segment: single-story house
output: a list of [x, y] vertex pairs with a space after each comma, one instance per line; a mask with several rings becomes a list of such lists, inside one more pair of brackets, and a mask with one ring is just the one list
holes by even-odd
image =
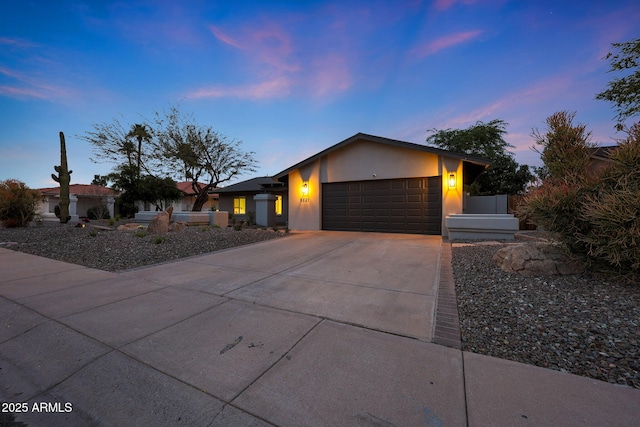
[[218, 208], [222, 211], [227, 211], [232, 214], [234, 219], [238, 221], [246, 221], [251, 220], [256, 221], [257, 205], [263, 200], [268, 205], [269, 213], [268, 218], [266, 223], [259, 225], [272, 226], [277, 225], [282, 226], [287, 225], [288, 217], [288, 190], [285, 184], [270, 177], [258, 177], [221, 188], [216, 189], [219, 195]]
[[[93, 208], [104, 209], [108, 212], [110, 217], [114, 217], [114, 205], [116, 197], [121, 193], [117, 191], [100, 185], [70, 184], [69, 188], [70, 198], [69, 213], [70, 211], [71, 221], [76, 221], [81, 217], [86, 217], [89, 209]], [[40, 217], [45, 220], [57, 220], [55, 213], [55, 206], [59, 205], [60, 197], [60, 187], [42, 188], [37, 190], [43, 195], [43, 200], [40, 206], [39, 211]]]
[[[197, 197], [197, 193], [193, 189], [192, 182], [177, 182], [176, 186], [183, 196], [177, 201], [167, 201], [161, 206], [165, 209], [169, 206], [173, 206], [175, 212], [185, 211], [191, 211]], [[217, 189], [211, 189], [208, 193], [208, 201], [202, 206], [202, 211], [216, 210], [218, 199]], [[153, 204], [149, 203], [138, 202], [138, 211], [141, 212], [156, 211], [156, 208]], [[207, 184], [201, 183], [199, 184], [204, 187]]]
[[266, 209], [270, 212], [277, 199], [282, 201], [282, 216], [291, 230], [322, 230], [367, 231], [448, 235], [444, 223], [446, 215], [463, 213], [463, 187], [473, 182], [489, 165], [489, 160], [482, 158], [398, 140], [358, 133], [286, 169], [272, 177], [257, 178], [220, 190], [220, 209], [240, 214], [256, 207], [251, 203], [254, 198], [264, 199], [270, 195], [275, 196]]

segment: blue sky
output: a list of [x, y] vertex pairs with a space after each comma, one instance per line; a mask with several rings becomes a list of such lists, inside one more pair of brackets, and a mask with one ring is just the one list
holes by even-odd
[[540, 165], [539, 157], [532, 149], [531, 128], [544, 129], [544, 119], [559, 110], [577, 111], [577, 120], [588, 125], [594, 142], [611, 145], [616, 137], [611, 104], [593, 99], [613, 77], [604, 58], [612, 43], [629, 41], [640, 36], [640, 4], [637, 0], [579, 1], [440, 0], [432, 1], [118, 1], [0, 1], [0, 179], [17, 178], [33, 188], [57, 185], [49, 177], [59, 160], [58, 131], [65, 131], [72, 183], [89, 183], [95, 174], [107, 174], [113, 165], [91, 163], [92, 146], [78, 137], [93, 129], [92, 124], [110, 122], [114, 117], [129, 125], [173, 105], [230, 138], [242, 140], [244, 150], [257, 152], [258, 171], [240, 178], [274, 174], [309, 156], [359, 132], [424, 144], [429, 129], [465, 128], [480, 120], [502, 119], [509, 123], [506, 139], [513, 145], [518, 163]]

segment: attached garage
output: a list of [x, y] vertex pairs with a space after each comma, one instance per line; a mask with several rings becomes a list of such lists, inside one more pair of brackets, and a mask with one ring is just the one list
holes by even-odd
[[442, 213], [442, 181], [440, 176], [433, 177], [408, 178], [328, 183], [322, 184], [322, 229], [326, 230], [432, 234], [441, 235]]
[[447, 215], [463, 212], [463, 186], [472, 183], [489, 163], [486, 159], [403, 141], [358, 133], [276, 174], [273, 179], [282, 183], [288, 190], [288, 227], [292, 230], [321, 230], [408, 233], [439, 235], [446, 235], [447, 231], [443, 223]]

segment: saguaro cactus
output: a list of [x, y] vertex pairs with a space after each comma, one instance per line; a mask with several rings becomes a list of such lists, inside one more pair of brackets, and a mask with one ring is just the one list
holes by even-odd
[[52, 174], [51, 173], [52, 179], [60, 184], [60, 199], [59, 203], [60, 211], [60, 223], [67, 223], [71, 218], [69, 214], [70, 197], [69, 193], [70, 175], [72, 171], [68, 169], [67, 162], [65, 138], [62, 130], [60, 133], [60, 146], [61, 164], [58, 166], [53, 166], [58, 175]]

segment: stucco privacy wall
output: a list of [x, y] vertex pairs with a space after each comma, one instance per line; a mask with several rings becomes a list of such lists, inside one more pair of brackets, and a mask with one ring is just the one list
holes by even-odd
[[[446, 236], [444, 217], [450, 213], [462, 213], [462, 163], [459, 159], [445, 158], [436, 154], [368, 141], [360, 140], [347, 145], [289, 173], [289, 228], [296, 230], [321, 230], [322, 213], [321, 200], [322, 183], [417, 177], [443, 176], [443, 225], [442, 229]], [[448, 177], [452, 171], [456, 176], [456, 188], [449, 188]], [[302, 196], [301, 189], [304, 181], [308, 184], [309, 193], [307, 198]]]

